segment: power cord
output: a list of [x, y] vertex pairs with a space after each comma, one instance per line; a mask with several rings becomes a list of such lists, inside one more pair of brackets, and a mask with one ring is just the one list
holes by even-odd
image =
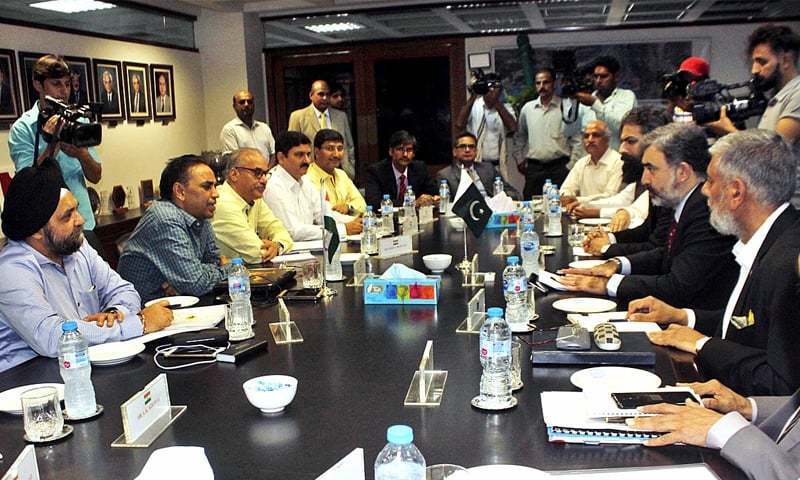
[[[173, 370], [200, 365], [216, 363], [216, 355], [228, 348], [232, 345], [228, 341], [225, 347], [213, 347], [199, 344], [195, 345], [162, 345], [156, 348], [153, 359], [156, 366], [165, 370]], [[198, 357], [211, 357], [207, 360], [201, 360], [181, 365], [167, 366], [161, 364], [158, 359], [160, 354], [166, 358], [176, 354], [178, 355]], [[178, 353], [184, 351], [187, 353]]]

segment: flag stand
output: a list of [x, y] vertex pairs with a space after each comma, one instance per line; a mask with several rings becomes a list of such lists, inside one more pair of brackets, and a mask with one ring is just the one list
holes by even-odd
[[466, 275], [471, 269], [472, 263], [468, 259], [467, 236], [467, 231], [466, 226], [463, 230], [463, 234], [464, 254], [463, 260], [455, 267]]

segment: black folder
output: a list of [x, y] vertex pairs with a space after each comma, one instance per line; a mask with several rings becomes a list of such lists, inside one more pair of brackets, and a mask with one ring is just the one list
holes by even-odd
[[655, 364], [655, 352], [653, 346], [645, 334], [640, 332], [619, 333], [622, 347], [616, 351], [607, 351], [599, 349], [592, 340], [591, 349], [582, 351], [570, 350], [557, 350], [555, 342], [557, 331], [542, 331], [533, 333], [534, 344], [532, 348], [531, 363], [537, 365], [628, 365], [651, 366]]

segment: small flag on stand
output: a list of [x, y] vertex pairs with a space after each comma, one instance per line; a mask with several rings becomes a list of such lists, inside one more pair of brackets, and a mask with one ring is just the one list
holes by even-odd
[[332, 210], [327, 199], [327, 193], [324, 188], [324, 179], [321, 180], [320, 185], [321, 208], [323, 216], [323, 242], [325, 251], [327, 254], [327, 262], [331, 263], [338, 248], [340, 241], [336, 221], [332, 215]]
[[[489, 207], [478, 189], [467, 175], [466, 177], [470, 182], [453, 205], [452, 212], [464, 220], [466, 225], [477, 239], [482, 234], [492, 215], [492, 211]], [[463, 174], [458, 190], [462, 190], [462, 185], [466, 181]]]

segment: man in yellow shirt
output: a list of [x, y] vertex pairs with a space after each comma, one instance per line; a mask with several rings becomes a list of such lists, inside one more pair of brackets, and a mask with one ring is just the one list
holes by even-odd
[[262, 198], [266, 185], [267, 161], [258, 149], [243, 148], [233, 152], [230, 156], [225, 183], [217, 189], [219, 196], [212, 221], [216, 242], [222, 255], [229, 257], [241, 257], [247, 263], [258, 263], [265, 262], [284, 252], [290, 250], [293, 244], [290, 234], [281, 222], [272, 212]]
[[328, 201], [332, 206], [333, 210], [346, 215], [358, 216], [366, 212], [366, 202], [361, 194], [345, 172], [340, 167], [343, 155], [345, 151], [344, 140], [340, 133], [331, 129], [322, 129], [317, 132], [314, 138], [314, 161], [309, 167], [306, 178], [318, 189], [322, 181]]

